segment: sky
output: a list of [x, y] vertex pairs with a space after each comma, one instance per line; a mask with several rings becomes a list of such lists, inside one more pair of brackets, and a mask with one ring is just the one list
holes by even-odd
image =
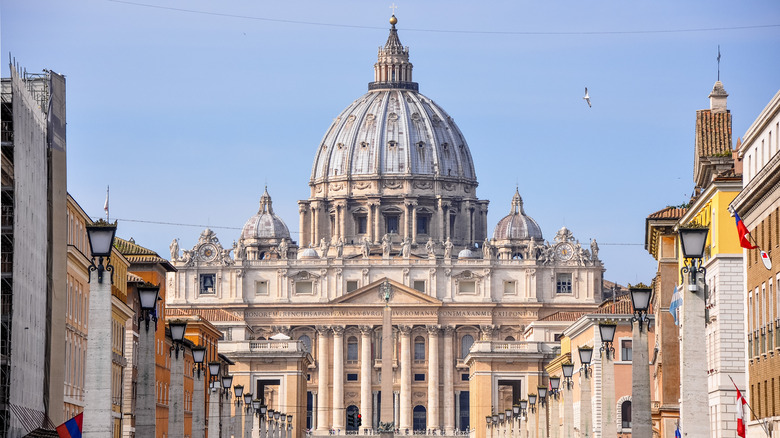
[[[307, 199], [314, 153], [331, 122], [347, 105], [367, 92], [379, 46], [387, 41], [391, 2], [356, 0], [317, 1], [95, 0], [3, 0], [0, 6], [0, 48], [3, 77], [9, 77], [9, 60], [30, 72], [53, 71], [67, 76], [68, 191], [95, 220], [103, 215], [106, 187], [110, 185], [110, 220], [119, 219], [118, 235], [168, 256], [171, 239], [179, 238], [182, 249], [192, 248], [204, 227], [213, 228], [224, 246], [229, 247], [248, 218], [257, 212], [263, 187], [267, 185], [275, 212], [286, 222], [294, 240], [298, 240], [298, 200]], [[657, 264], [644, 248], [645, 217], [658, 210], [688, 202], [692, 192], [695, 111], [709, 107], [708, 95], [720, 73], [733, 117], [733, 142], [743, 135], [780, 86], [780, 1], [554, 1], [395, 1], [400, 41], [408, 46], [420, 92], [445, 109], [463, 132], [472, 154], [479, 183], [477, 197], [490, 200], [488, 233], [508, 211], [516, 186], [523, 198], [526, 213], [537, 221], [548, 241], [565, 225], [583, 245], [595, 237], [606, 268], [605, 279], [623, 284], [652, 281]], [[588, 86], [592, 108], [582, 99]]]

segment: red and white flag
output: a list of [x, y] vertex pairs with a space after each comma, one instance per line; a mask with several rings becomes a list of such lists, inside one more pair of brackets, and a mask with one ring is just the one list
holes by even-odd
[[737, 416], [737, 435], [740, 437], [745, 438], [746, 434], [746, 409], [747, 403], [744, 397], [741, 393], [737, 387], [737, 401], [736, 399], [737, 404], [736, 408]]

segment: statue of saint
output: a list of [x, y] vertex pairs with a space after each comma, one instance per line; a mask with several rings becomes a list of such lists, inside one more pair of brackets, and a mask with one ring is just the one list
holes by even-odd
[[278, 247], [278, 251], [282, 259], [287, 259], [288, 257], [288, 251], [289, 247], [287, 242], [287, 238], [283, 238]]
[[344, 241], [342, 237], [339, 237], [339, 238], [336, 243], [337, 253], [337, 258], [342, 258], [343, 256]]
[[447, 238], [444, 245], [444, 256], [445, 260], [447, 259], [451, 259], [452, 257], [452, 251], [453, 245], [449, 237], [447, 237]]
[[597, 261], [598, 259], [599, 246], [598, 245], [595, 238], [592, 240], [590, 245], [591, 249], [591, 253], [592, 259], [593, 261]]
[[390, 238], [388, 234], [385, 234], [382, 239], [382, 250], [383, 258], [388, 258], [390, 254], [391, 248]]
[[431, 236], [426, 243], [426, 250], [429, 258], [435, 258], [435, 244]]
[[369, 238], [364, 237], [362, 243], [362, 254], [363, 258], [368, 258], [370, 254], [370, 243], [368, 239]]
[[488, 260], [492, 259], [492, 250], [490, 242], [488, 238], [485, 238], [484, 242], [483, 243], [483, 259]]
[[410, 257], [411, 247], [411, 241], [409, 237], [407, 237], [404, 241], [402, 245], [402, 248], [401, 253], [402, 257], [407, 259]]
[[170, 246], [171, 261], [175, 261], [179, 259], [179, 246], [178, 239], [174, 238], [171, 243]]
[[323, 238], [322, 238], [320, 242], [320, 246], [321, 256], [323, 258], [327, 258], [328, 253], [330, 245], [331, 244], [325, 240], [327, 239]]

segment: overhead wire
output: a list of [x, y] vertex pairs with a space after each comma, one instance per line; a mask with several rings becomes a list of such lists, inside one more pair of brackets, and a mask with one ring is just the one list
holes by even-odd
[[[600, 35], [654, 34], [726, 31], [773, 28], [780, 27], [780, 24], [760, 24], [758, 25], [732, 26], [697, 28], [665, 29], [614, 30], [576, 31], [514, 31], [492, 30], [435, 29], [417, 28], [404, 28], [403, 31], [418, 32], [462, 34], [509, 35], [540, 36], [567, 36]], [[125, 0], [105, 0], [110, 2], [171, 11], [231, 18], [271, 22], [312, 26], [361, 29], [385, 29], [385, 27], [345, 24], [274, 18], [225, 13], [143, 3]]]

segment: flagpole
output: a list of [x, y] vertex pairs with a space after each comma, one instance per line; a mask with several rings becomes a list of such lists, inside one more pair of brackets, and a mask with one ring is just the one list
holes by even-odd
[[[766, 434], [768, 438], [769, 436], [770, 438], [770, 433], [767, 428], [765, 422], [760, 419], [759, 418], [755, 413], [752, 408], [744, 397], [744, 395], [742, 395], [742, 399], [743, 398], [745, 402], [744, 404], [747, 405], [751, 413], [759, 422], [759, 423]], [[727, 374], [732, 383], [738, 391], [740, 391], [738, 387], [731, 377], [731, 376]]]

